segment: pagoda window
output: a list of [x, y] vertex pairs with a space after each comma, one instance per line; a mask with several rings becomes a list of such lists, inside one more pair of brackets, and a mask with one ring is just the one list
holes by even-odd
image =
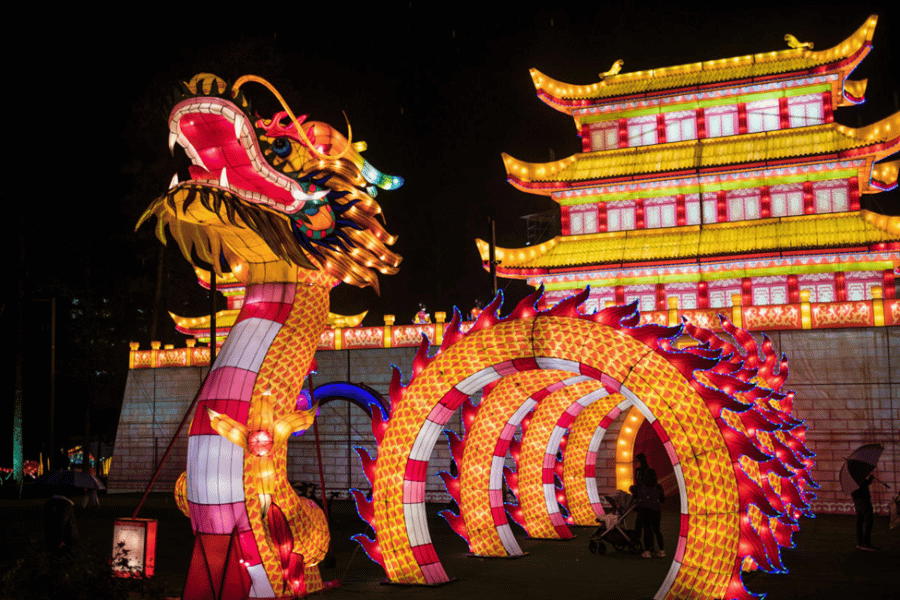
[[706, 137], [710, 138], [730, 136], [734, 135], [738, 133], [738, 110], [737, 106], [725, 106], [711, 107], [704, 109], [704, 118], [706, 130]]
[[787, 98], [788, 114], [790, 128], [818, 125], [825, 123], [823, 100], [823, 94], [809, 94], [805, 95]]
[[635, 209], [632, 202], [610, 202], [607, 206], [607, 231], [618, 231], [633, 230], [635, 227]]
[[656, 310], [656, 290], [655, 285], [637, 285], [639, 286], [628, 287], [625, 294], [626, 304], [630, 303], [636, 300], [639, 302], [638, 310], [643, 312]]
[[691, 310], [698, 308], [697, 286], [693, 283], [677, 283], [675, 284], [665, 284], [665, 295], [667, 298], [676, 297], [678, 300], [678, 309]]
[[847, 301], [857, 301], [872, 299], [871, 288], [874, 286], [883, 286], [883, 274], [879, 271], [858, 271], [854, 272], [847, 272], [844, 277]]
[[569, 215], [570, 229], [569, 233], [572, 235], [597, 233], [598, 227], [597, 209], [596, 205], [590, 205], [583, 207], [578, 207], [578, 210], [570, 209]]
[[702, 222], [706, 224], [717, 223], [718, 221], [717, 192], [708, 192], [703, 194], [702, 207]]
[[831, 181], [814, 182], [812, 186], [815, 206], [815, 213], [820, 214], [824, 213], [845, 212], [849, 210], [849, 192], [847, 182], [843, 180], [833, 180]]
[[783, 217], [803, 214], [803, 184], [800, 183], [771, 186], [770, 191], [771, 217]]
[[835, 279], [833, 273], [820, 273], [816, 274], [806, 274], [798, 275], [798, 286], [801, 291], [808, 290], [810, 294], [809, 302], [822, 303], [836, 301]]
[[656, 199], [651, 199], [645, 200], [645, 228], [659, 228], [674, 227], [676, 224], [676, 198], [672, 196]]
[[591, 132], [591, 147], [592, 151], [608, 150], [619, 148], [619, 124], [617, 120], [604, 122], [592, 125]]
[[673, 142], [697, 139], [697, 131], [696, 114], [694, 110], [687, 110], [668, 113], [664, 116], [665, 120], [666, 142]]
[[709, 308], [724, 308], [732, 306], [732, 295], [741, 295], [741, 280], [722, 280], [718, 281], [710, 282], [708, 288]]
[[751, 102], [746, 103], [747, 121], [747, 129], [748, 133], [753, 133], [776, 130], [780, 128], [780, 117], [779, 104], [777, 99], [770, 99]]
[[644, 116], [629, 118], [627, 122], [628, 144], [631, 147], [650, 145], [656, 144], [658, 139], [657, 134], [657, 129], [658, 121], [656, 115], [646, 115]]
[[685, 225], [697, 225], [701, 223], [701, 211], [700, 194], [690, 194], [685, 196]]
[[736, 221], [758, 219], [760, 215], [760, 190], [753, 188], [751, 189], [735, 190], [727, 192], [728, 212], [728, 221]]
[[787, 304], [788, 298], [787, 281], [785, 277], [771, 276], [773, 277], [763, 277], [753, 278], [752, 283], [752, 298], [754, 306], [780, 305]]
[[[614, 304], [615, 304], [615, 288], [611, 287], [604, 287], [602, 288], [592, 288], [591, 297], [594, 297], [594, 290], [597, 289], [596, 298], [596, 304], [599, 310], [606, 307], [608, 302]], [[574, 289], [568, 292], [574, 293]]]

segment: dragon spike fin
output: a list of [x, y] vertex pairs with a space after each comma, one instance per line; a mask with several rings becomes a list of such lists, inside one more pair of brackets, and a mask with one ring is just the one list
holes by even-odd
[[542, 283], [541, 285], [520, 301], [509, 316], [508, 319], [518, 319], [532, 317], [538, 314], [537, 305], [544, 293], [544, 287]]
[[583, 304], [588, 297], [590, 292], [590, 288], [586, 287], [576, 294], [565, 299], [553, 306], [546, 314], [552, 316], [558, 316], [574, 318], [580, 317], [583, 315], [578, 311], [578, 307]]

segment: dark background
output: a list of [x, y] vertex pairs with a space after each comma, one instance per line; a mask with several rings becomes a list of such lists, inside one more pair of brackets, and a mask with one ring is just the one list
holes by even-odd
[[[724, 6], [584, 3], [534, 9], [523, 3], [499, 7], [485, 3], [434, 5], [421, 2], [399, 2], [361, 11], [344, 4], [322, 11], [300, 3], [143, 14], [137, 18], [105, 13], [35, 14], [28, 22], [7, 22], [4, 144], [8, 153], [2, 201], [10, 275], [3, 300], [0, 326], [22, 357], [26, 459], [47, 451], [51, 296], [57, 298], [57, 443], [82, 434], [88, 419], [92, 432], [112, 440], [127, 373], [128, 341], [184, 344], [166, 312], [193, 317], [210, 313], [208, 299], [174, 245], [161, 253], [150, 225], [135, 233], [134, 224], [152, 199], [166, 190], [174, 171], [186, 178], [186, 160], [168, 155], [165, 96], [177, 81], [204, 70], [230, 80], [247, 73], [266, 77], [285, 97], [293, 110], [347, 131], [342, 110], [350, 120], [354, 139], [368, 142], [367, 159], [380, 170], [406, 178], [403, 188], [378, 195], [390, 232], [400, 237], [394, 249], [405, 258], [399, 275], [381, 278], [382, 294], [341, 286], [333, 292], [332, 311], [347, 314], [370, 310], [364, 325], [381, 324], [383, 313], [396, 314], [398, 323], [410, 322], [420, 301], [433, 311], [469, 310], [476, 298], [490, 299], [491, 281], [481, 264], [473, 239], [488, 237], [488, 218], [496, 218], [498, 245], [517, 248], [526, 242], [523, 216], [555, 208], [549, 199], [519, 192], [506, 182], [500, 152], [538, 163], [581, 151], [573, 120], [538, 101], [529, 73], [531, 66], [558, 80], [585, 85], [621, 57], [626, 72], [787, 48], [782, 36], [788, 32], [825, 50], [849, 36], [874, 12], [880, 15], [872, 50], [852, 78], [869, 78], [866, 105], [836, 111], [836, 121], [857, 128], [899, 111], [900, 11], [888, 3]], [[10, 440], [15, 362], [6, 359], [3, 369], [2, 439]], [[897, 191], [864, 198], [864, 208], [900, 214]], [[257, 110], [266, 117], [279, 108], [261, 86], [247, 86]], [[509, 308], [529, 290], [523, 282], [501, 281]], [[157, 269], [163, 257], [163, 283], [159, 300], [155, 301]], [[16, 342], [17, 323], [24, 324], [24, 343]]]

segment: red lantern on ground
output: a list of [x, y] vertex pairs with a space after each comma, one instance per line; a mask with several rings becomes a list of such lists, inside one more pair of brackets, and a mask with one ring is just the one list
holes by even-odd
[[134, 518], [121, 518], [114, 521], [113, 548], [113, 568], [114, 574], [120, 577], [150, 577], [154, 575], [157, 531], [158, 520], [154, 519]]

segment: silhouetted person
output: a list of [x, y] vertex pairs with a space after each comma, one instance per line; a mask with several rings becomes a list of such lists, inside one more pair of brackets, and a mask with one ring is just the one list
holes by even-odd
[[634, 457], [640, 465], [635, 469], [634, 478], [635, 484], [629, 489], [637, 502], [635, 510], [637, 515], [636, 536], [643, 534], [644, 551], [642, 556], [648, 558], [652, 556], [652, 550], [655, 536], [659, 549], [658, 556], [665, 557], [661, 528], [661, 504], [663, 500], [662, 488], [658, 483], [655, 470], [649, 467], [646, 457], [642, 452]]
[[48, 499], [44, 507], [45, 542], [48, 551], [58, 556], [66, 556], [71, 555], [72, 547], [78, 542], [78, 533], [75, 515], [74, 502], [65, 495], [59, 491]]
[[878, 550], [871, 544], [871, 535], [874, 518], [874, 514], [869, 487], [875, 478], [874, 474], [870, 474], [865, 480], [856, 482], [861, 486], [851, 493], [856, 513], [856, 528], [858, 544], [857, 548], [861, 550], [871, 551]]

